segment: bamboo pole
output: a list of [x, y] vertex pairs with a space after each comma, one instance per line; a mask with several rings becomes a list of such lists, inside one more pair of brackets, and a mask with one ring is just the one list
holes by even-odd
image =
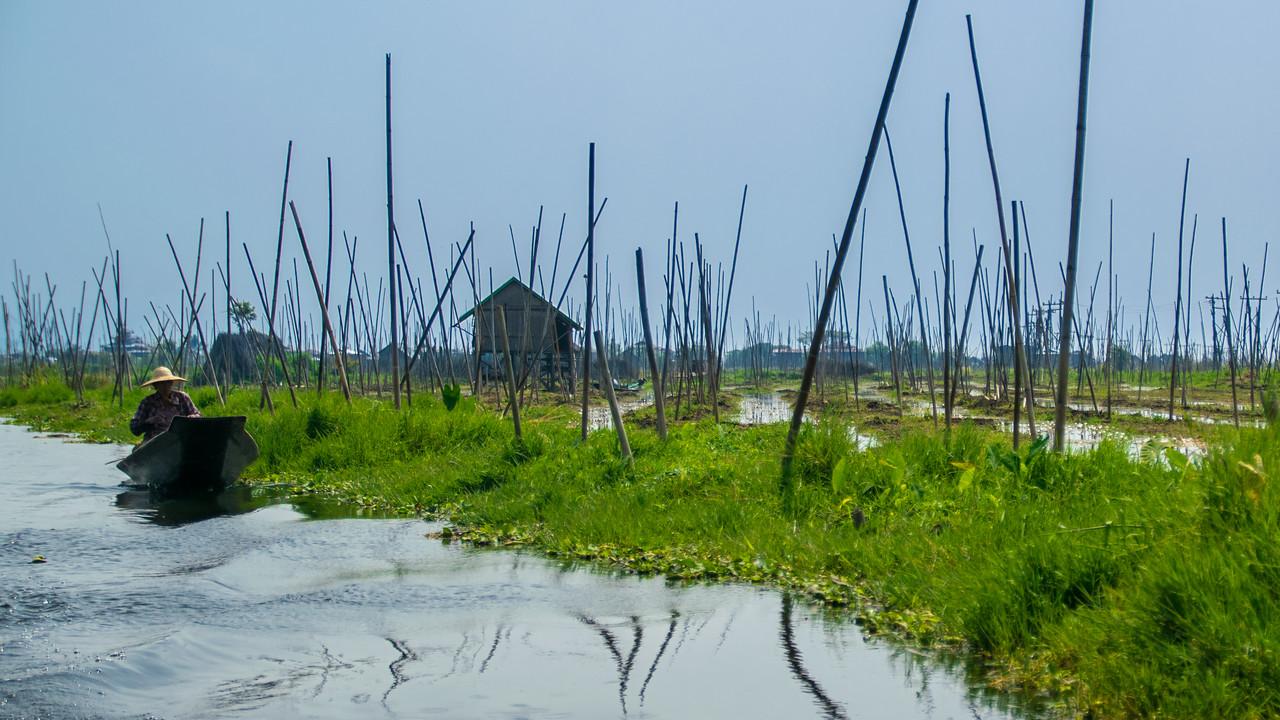
[[[320, 311], [323, 323], [323, 328], [336, 359], [340, 358], [337, 341], [329, 318], [325, 289], [322, 289], [305, 237], [295, 205], [291, 200], [289, 205], [295, 224], [308, 268], [312, 279], [318, 302], [321, 306]], [[351, 405], [351, 394], [345, 370], [345, 363], [336, 362], [342, 391], [347, 404]]]
[[1189, 157], [1184, 166], [1184, 177], [1179, 225], [1178, 244], [1175, 314], [1173, 328], [1173, 341], [1171, 362], [1169, 396], [1168, 418], [1171, 422], [1174, 418], [1174, 409], [1175, 393], [1178, 386], [1178, 363], [1180, 332], [1182, 324], [1182, 281], [1183, 259], [1183, 232], [1185, 217], [1186, 198], [1189, 173]]
[[927, 317], [922, 302], [919, 279], [916, 272], [906, 218], [903, 197], [898, 177], [890, 135], [886, 126], [884, 133], [884, 139], [889, 158], [897, 199], [912, 280], [916, 310], [920, 320], [919, 325], [921, 344], [925, 359], [934, 427], [937, 427], [937, 404], [934, 389], [934, 381], [932, 357], [927, 330]]
[[196, 329], [202, 352], [205, 358], [209, 379], [215, 390], [220, 405], [225, 405], [225, 398], [219, 385], [200, 321], [198, 309], [190, 287], [187, 282], [183, 269], [171, 239], [166, 233], [167, 241], [182, 281], [184, 293], [188, 303]]
[[950, 430], [952, 421], [954, 394], [951, 390], [952, 381], [951, 364], [951, 291], [951, 255], [949, 233], [950, 175], [949, 124], [950, 93], [946, 92], [944, 102], [944, 181], [943, 204], [943, 252], [944, 282], [942, 315], [943, 335], [943, 365], [944, 419], [946, 431]]
[[593, 141], [589, 146], [588, 190], [588, 206], [587, 210], [588, 232], [586, 245], [587, 263], [585, 283], [586, 293], [584, 313], [583, 333], [581, 419], [580, 428], [581, 440], [585, 442], [588, 432], [590, 376], [590, 362], [592, 323], [594, 264], [594, 212], [595, 144]]
[[[1014, 277], [1014, 258], [1011, 254], [1003, 210], [1003, 204], [985, 100], [977, 58], [971, 16], [966, 16], [972, 63], [983, 125], [984, 136], [993, 183], [1002, 247], [1007, 288], [1007, 297], [1011, 318], [1016, 362], [1023, 376], [1030, 377], [1029, 366], [1026, 359], [1017, 289]], [[1032, 385], [1028, 383], [1025, 401], [1030, 432], [1035, 436], [1034, 401]], [[1017, 426], [1015, 422], [1015, 448], [1017, 435]]]
[[1106, 416], [1109, 422], [1112, 417], [1112, 395], [1114, 364], [1113, 352], [1114, 324], [1114, 305], [1113, 292], [1115, 285], [1115, 278], [1113, 268], [1113, 216], [1114, 203], [1112, 199], [1109, 203], [1108, 264], [1108, 305], [1106, 351], [1106, 383], [1107, 387], [1106, 402]]
[[604, 388], [609, 405], [614, 428], [618, 438], [621, 454], [625, 462], [629, 465], [633, 460], [632, 452], [627, 437], [620, 410], [613, 387], [613, 381], [609, 370], [607, 352], [600, 349], [603, 344], [601, 332], [597, 329], [594, 334], [601, 377], [601, 383]]
[[[385, 105], [386, 149], [387, 226], [388, 260], [388, 278], [391, 285], [389, 307], [390, 326], [391, 370], [393, 390], [393, 403], [396, 410], [401, 408], [399, 362], [398, 354], [397, 301], [396, 295], [395, 230], [393, 195], [391, 102], [391, 54], [387, 53], [385, 59], [385, 72], [386, 100]], [[379, 349], [374, 347], [374, 354], [378, 353]]]
[[[850, 245], [853, 228], [864, 198], [895, 86], [907, 46], [918, 0], [908, 0], [903, 26], [874, 124], [865, 159], [849, 214], [847, 218], [832, 270], [833, 278], [838, 278]], [[826, 328], [830, 315], [837, 283], [829, 282], [810, 343], [801, 383], [783, 451], [781, 479], [783, 493], [789, 492], [793, 482], [792, 472], [796, 446]]]
[[637, 248], [635, 253], [638, 291], [642, 324], [647, 357], [653, 389], [657, 419], [657, 432], [660, 440], [666, 441], [667, 437], [667, 430], [665, 412], [664, 386], [663, 379], [659, 371], [655, 351], [653, 346], [647, 299], [642, 248]]
[[1236, 364], [1231, 326], [1230, 299], [1230, 279], [1228, 273], [1226, 220], [1224, 216], [1221, 221], [1222, 233], [1224, 283], [1224, 293], [1225, 333], [1228, 350], [1228, 357], [1230, 372], [1230, 380], [1232, 395], [1232, 407], [1234, 427], [1239, 428], [1239, 415], [1236, 382]]
[[516, 391], [514, 373], [510, 353], [509, 338], [505, 312], [505, 308], [500, 305], [496, 307], [497, 323], [500, 327], [499, 331], [501, 335], [504, 358], [505, 376], [509, 405], [511, 410], [515, 437], [518, 444], [523, 442], [522, 432], [520, 420], [520, 404]]
[[[333, 248], [334, 235], [333, 228], [332, 157], [327, 157], [326, 162], [327, 171], [328, 223], [325, 281], [323, 287], [323, 296], [321, 300], [321, 308], [327, 319], [330, 297], [332, 274]], [[326, 345], [321, 341], [320, 346], [319, 364], [317, 378], [317, 392], [322, 393], [327, 384], [326, 371]], [[335, 364], [344, 363], [344, 358], [337, 354], [337, 344], [332, 342]], [[345, 382], [345, 367], [340, 372], [344, 380], [344, 392], [349, 400], [350, 389]]]

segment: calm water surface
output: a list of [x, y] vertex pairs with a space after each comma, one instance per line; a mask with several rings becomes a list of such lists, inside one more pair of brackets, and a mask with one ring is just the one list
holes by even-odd
[[76, 444], [0, 424], [0, 717], [97, 718], [805, 718], [985, 718], [1017, 715], [1009, 700], [994, 701], [964, 682], [963, 671], [887, 644], [864, 640], [857, 627], [775, 592], [743, 586], [688, 586], [572, 568], [526, 553], [465, 548], [426, 539], [439, 526], [414, 520], [335, 518], [333, 511], [237, 492], [222, 496], [217, 506], [151, 505], [145, 495], [120, 488], [121, 475], [107, 462], [125, 452], [119, 447]]

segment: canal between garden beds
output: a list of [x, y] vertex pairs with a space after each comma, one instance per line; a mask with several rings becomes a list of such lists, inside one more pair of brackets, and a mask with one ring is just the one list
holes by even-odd
[[966, 681], [964, 666], [863, 636], [857, 625], [776, 591], [741, 585], [689, 585], [565, 565], [530, 552], [473, 548], [426, 538], [438, 525], [417, 520], [361, 518], [299, 498], [272, 497], [240, 487], [220, 497], [217, 505], [152, 504], [145, 493], [119, 487], [122, 476], [110, 463], [124, 447], [81, 444], [0, 424], [0, 717], [113, 718], [429, 718], [800, 718], [991, 718], [1023, 715], [1015, 698], [991, 695]]

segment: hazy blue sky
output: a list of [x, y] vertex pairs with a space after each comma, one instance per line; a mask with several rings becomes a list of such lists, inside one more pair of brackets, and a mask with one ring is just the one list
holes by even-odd
[[[324, 238], [326, 156], [334, 159], [337, 228], [361, 237], [361, 265], [371, 273], [385, 272], [384, 53], [393, 53], [396, 219], [416, 271], [426, 266], [415, 201], [422, 198], [435, 242], [462, 240], [474, 220], [481, 264], [493, 263], [499, 282], [512, 269], [508, 223], [522, 243], [544, 204], [544, 257], [549, 258], [563, 211], [567, 254], [585, 234], [587, 144], [597, 142], [597, 198], [610, 198], [598, 229], [600, 265], [607, 254], [625, 299], [634, 299], [633, 251], [644, 246], [654, 293], [674, 200], [680, 202], [682, 240], [699, 232], [713, 259], [729, 260], [742, 185], [750, 185], [734, 306], [798, 320], [806, 311], [804, 288], [845, 220], [906, 2], [690, 2], [118, 3], [3, 0], [0, 17], [0, 260], [36, 274], [48, 270], [69, 295], [106, 251], [96, 203], [124, 257], [126, 290], [137, 309], [148, 299], [176, 302], [179, 284], [163, 237], [170, 232], [191, 261], [199, 220], [206, 218], [206, 241], [221, 253], [224, 210], [230, 210], [238, 295], [249, 287], [240, 241], [266, 266], [274, 249], [286, 144], [295, 141], [291, 193], [316, 244]], [[1194, 276], [1199, 297], [1222, 284], [1219, 218], [1228, 217], [1233, 267], [1260, 263], [1264, 243], [1278, 237], [1280, 69], [1280, 2], [1101, 1], [1095, 11], [1081, 268], [1084, 294], [1107, 250], [1107, 200], [1115, 198], [1116, 265], [1131, 318], [1142, 311], [1150, 236], [1157, 233], [1157, 302], [1170, 315], [1183, 161], [1192, 158], [1188, 215], [1201, 214]], [[999, 242], [963, 16], [972, 12], [1005, 197], [1026, 202], [1042, 294], [1057, 294], [1067, 235], [1082, 2], [923, 0], [889, 118], [918, 265], [929, 287], [941, 240], [943, 96], [952, 92], [952, 229], [960, 275], [972, 268], [972, 229], [992, 257]], [[904, 296], [910, 287], [887, 154], [881, 151], [869, 193], [865, 301], [879, 301], [880, 273]], [[290, 226], [285, 248], [297, 255], [297, 237]]]

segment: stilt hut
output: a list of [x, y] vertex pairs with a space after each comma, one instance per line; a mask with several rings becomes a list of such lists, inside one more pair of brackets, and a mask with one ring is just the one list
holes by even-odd
[[505, 351], [496, 314], [500, 308], [505, 312], [507, 341], [512, 357], [512, 367], [518, 378], [538, 378], [547, 389], [573, 384], [576, 352], [572, 332], [582, 330], [579, 325], [513, 276], [458, 319], [459, 325], [470, 318], [473, 322], [473, 351], [477, 359], [476, 372], [485, 378], [501, 378], [503, 366], [500, 353]]

